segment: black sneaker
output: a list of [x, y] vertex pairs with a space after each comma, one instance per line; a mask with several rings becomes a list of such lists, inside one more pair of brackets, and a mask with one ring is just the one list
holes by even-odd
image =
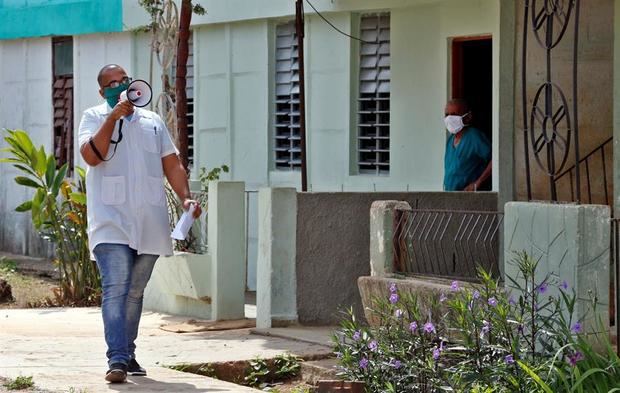
[[105, 379], [106, 381], [114, 383], [121, 383], [126, 382], [127, 372], [127, 365], [120, 363], [113, 363], [110, 367], [106, 374]]
[[138, 362], [134, 359], [131, 359], [127, 367], [127, 373], [133, 376], [146, 376], [147, 374], [145, 369], [140, 366]]

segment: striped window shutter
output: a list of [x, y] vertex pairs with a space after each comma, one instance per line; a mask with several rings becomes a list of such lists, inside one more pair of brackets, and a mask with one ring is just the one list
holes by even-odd
[[275, 164], [276, 169], [287, 170], [298, 170], [301, 165], [300, 131], [299, 82], [299, 57], [296, 32], [294, 21], [276, 26], [275, 75], [275, 105], [274, 124], [275, 130], [274, 134]]
[[189, 42], [189, 52], [187, 64], [186, 86], [187, 104], [187, 121], [188, 143], [188, 157], [189, 165], [193, 167], [194, 159], [195, 144], [194, 131], [194, 58], [193, 35], [190, 31]]
[[359, 87], [358, 110], [358, 172], [379, 175], [389, 175], [390, 163], [390, 14], [384, 14], [364, 16], [361, 18], [360, 29], [361, 38], [365, 41], [360, 44], [360, 52]]
[[68, 162], [69, 166], [67, 173], [69, 177], [72, 175], [74, 164], [73, 134], [74, 130], [73, 113], [73, 45], [71, 37], [61, 37], [53, 39], [52, 43], [53, 53], [53, 76], [52, 97], [54, 110], [53, 119], [53, 134], [54, 154], [58, 168]]

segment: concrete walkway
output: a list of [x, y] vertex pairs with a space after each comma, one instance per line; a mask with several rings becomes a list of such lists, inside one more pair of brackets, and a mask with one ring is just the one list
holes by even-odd
[[[103, 378], [106, 370], [105, 347], [100, 310], [96, 308], [85, 308], [57, 309], [0, 310], [0, 377], [14, 378], [20, 375], [33, 377], [37, 388], [54, 392], [94, 393], [123, 391], [140, 392], [250, 392], [255, 390], [205, 377], [171, 370], [161, 366], [188, 363], [220, 362], [251, 359], [258, 356], [267, 358], [288, 352], [300, 356], [318, 356], [330, 354], [331, 349], [323, 344], [328, 341], [329, 329], [308, 329], [307, 338], [290, 339], [279, 330], [277, 336], [252, 334], [250, 329], [228, 331], [180, 334], [163, 331], [159, 327], [165, 324], [177, 324], [188, 319], [147, 312], [143, 315], [140, 333], [137, 343], [137, 359], [148, 372], [148, 377], [130, 377], [128, 384], [107, 384]], [[298, 330], [292, 337], [299, 337]]]

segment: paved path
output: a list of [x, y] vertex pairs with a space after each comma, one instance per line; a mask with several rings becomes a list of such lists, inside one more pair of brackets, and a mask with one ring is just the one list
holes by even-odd
[[[54, 392], [92, 393], [125, 391], [138, 392], [250, 392], [255, 390], [200, 376], [174, 371], [161, 366], [176, 364], [248, 360], [258, 356], [266, 358], [285, 353], [291, 353], [301, 356], [328, 354], [331, 350], [326, 346], [313, 343], [318, 341], [311, 339], [302, 341], [289, 339], [280, 334], [276, 337], [251, 334], [250, 329], [229, 331], [183, 334], [171, 333], [159, 329], [159, 325], [181, 323], [185, 318], [147, 312], [143, 316], [138, 342], [137, 359], [148, 371], [148, 377], [130, 377], [127, 385], [109, 385], [102, 379], [106, 370], [105, 347], [100, 310], [96, 308], [59, 309], [0, 310], [0, 376], [14, 378], [19, 375], [32, 376], [38, 388]], [[327, 330], [322, 330], [323, 338], [318, 343], [324, 343]]]

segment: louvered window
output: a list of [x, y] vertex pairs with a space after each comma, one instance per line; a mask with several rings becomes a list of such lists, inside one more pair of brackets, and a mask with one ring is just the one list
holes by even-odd
[[359, 97], [358, 102], [358, 168], [360, 173], [364, 173], [382, 175], [389, 174], [390, 164], [390, 20], [389, 13], [377, 15], [363, 16], [360, 22], [361, 37], [364, 42], [360, 43]]
[[53, 52], [53, 89], [52, 93], [53, 97], [54, 114], [53, 121], [53, 133], [54, 153], [58, 168], [68, 162], [69, 166], [68, 174], [71, 175], [74, 163], [73, 162], [73, 43], [71, 37], [60, 37], [52, 39]]
[[194, 64], [193, 41], [193, 35], [190, 31], [189, 46], [189, 52], [187, 64], [186, 86], [187, 104], [187, 122], [188, 144], [188, 161], [190, 166], [193, 166], [194, 160], [194, 148], [195, 144], [194, 133]]
[[[186, 97], [187, 101], [186, 115], [187, 123], [188, 145], [188, 162], [190, 167], [192, 167], [194, 163], [194, 145], [195, 147], [194, 138], [194, 69], [193, 32], [190, 30], [188, 45], [188, 57], [186, 67]], [[175, 82], [176, 74], [176, 59], [172, 64], [170, 71], [170, 79], [174, 85]]]
[[275, 54], [276, 58], [275, 69], [275, 96], [274, 133], [275, 165], [277, 169], [286, 170], [295, 170], [301, 167], [300, 131], [299, 124], [300, 120], [299, 97], [299, 56], [294, 22], [276, 26], [276, 47]]

